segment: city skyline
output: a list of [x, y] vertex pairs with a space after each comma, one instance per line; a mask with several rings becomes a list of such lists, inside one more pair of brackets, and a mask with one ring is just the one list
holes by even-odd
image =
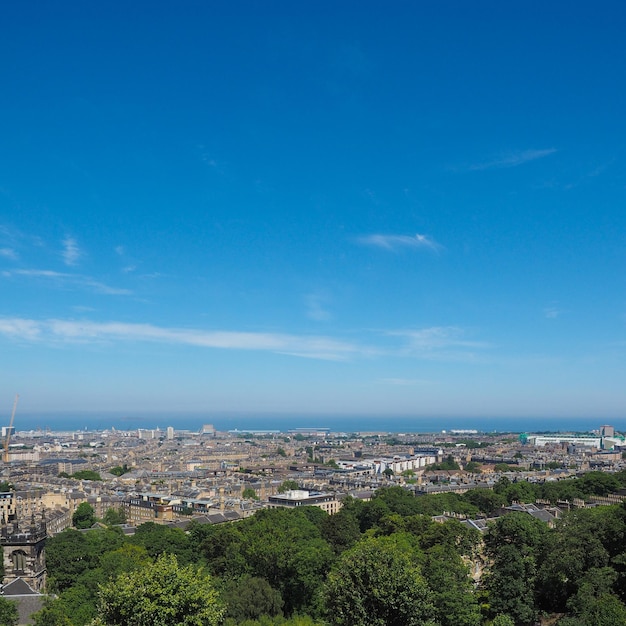
[[237, 3], [227, 4], [141, 2], [103, 7], [64, 0], [53, 5], [35, 2], [6, 5], [1, 75], [6, 95], [2, 103], [0, 157], [0, 413], [9, 413], [15, 392], [20, 394], [20, 411], [151, 411], [272, 413], [470, 417], [590, 417], [620, 426], [626, 404], [626, 181], [624, 166], [626, 89], [620, 75], [626, 52], [620, 26], [626, 10], [619, 2], [601, 2], [592, 9], [565, 3], [396, 3]]

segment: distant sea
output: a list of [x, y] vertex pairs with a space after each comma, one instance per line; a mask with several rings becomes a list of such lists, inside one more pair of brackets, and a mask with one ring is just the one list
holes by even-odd
[[[553, 418], [528, 417], [435, 417], [331, 415], [198, 413], [158, 412], [117, 413], [109, 412], [57, 412], [23, 413], [17, 411], [14, 426], [16, 431], [41, 430], [63, 431], [80, 430], [105, 430], [113, 428], [120, 430], [149, 429], [164, 429], [171, 425], [178, 430], [198, 431], [203, 424], [211, 424], [219, 431], [256, 429], [254, 430], [278, 430], [282, 432], [298, 428], [327, 428], [334, 432], [351, 432], [380, 431], [398, 433], [429, 433], [455, 429], [473, 429], [483, 432], [556, 432], [571, 431], [582, 432], [597, 429], [604, 424], [613, 425], [617, 431], [624, 432], [626, 428], [626, 418], [615, 419], [591, 417]], [[9, 419], [6, 415], [0, 422], [8, 424]]]

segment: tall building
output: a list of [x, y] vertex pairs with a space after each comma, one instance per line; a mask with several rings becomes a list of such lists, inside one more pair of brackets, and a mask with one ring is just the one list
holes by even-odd
[[167, 426], [166, 436], [167, 440], [173, 440], [174, 438], [174, 428], [170, 426], [168, 428]]
[[600, 428], [600, 435], [603, 437], [613, 437], [615, 434], [615, 430], [613, 426], [607, 425], [602, 425]]

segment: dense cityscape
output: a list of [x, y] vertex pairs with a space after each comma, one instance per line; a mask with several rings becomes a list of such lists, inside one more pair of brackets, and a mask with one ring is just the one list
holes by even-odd
[[[338, 433], [326, 428], [296, 428], [284, 432], [265, 430], [218, 432], [211, 423], [198, 430], [155, 429], [54, 432], [49, 430], [22, 431], [11, 425], [2, 427], [4, 454], [0, 500], [4, 562], [3, 596], [19, 602], [21, 623], [52, 624], [40, 616], [50, 591], [62, 592], [58, 572], [45, 563], [46, 541], [57, 542], [69, 532], [101, 532], [107, 528], [119, 528], [125, 537], [133, 537], [146, 524], [184, 533], [199, 527], [216, 528], [238, 523], [269, 509], [304, 510], [314, 506], [330, 517], [356, 502], [371, 503], [391, 489], [399, 489], [415, 501], [433, 501], [421, 511], [437, 523], [455, 522], [483, 536], [503, 515], [525, 514], [551, 529], [570, 511], [616, 506], [626, 501], [626, 480], [588, 493], [571, 491], [571, 482], [598, 475], [626, 477], [626, 445], [623, 435], [607, 424], [587, 433], [484, 433], [471, 429], [406, 434], [386, 432]], [[469, 578], [478, 589], [489, 579], [489, 560], [482, 549], [464, 556]], [[508, 496], [497, 500], [503, 485], [510, 485]], [[72, 623], [83, 624], [96, 615], [86, 610], [84, 619]], [[536, 491], [525, 490], [524, 485], [532, 485]], [[57, 603], [65, 602], [63, 592]]]

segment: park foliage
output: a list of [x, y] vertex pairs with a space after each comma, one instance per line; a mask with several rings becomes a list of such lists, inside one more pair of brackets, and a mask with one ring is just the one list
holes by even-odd
[[[475, 489], [462, 494], [418, 496], [398, 486], [380, 488], [369, 503], [347, 497], [342, 509], [332, 517], [317, 508], [267, 509], [234, 524], [210, 525], [191, 522], [187, 531], [146, 522], [129, 538], [115, 525], [82, 532], [70, 529], [51, 539], [46, 547], [50, 590], [58, 595], [35, 618], [36, 626], [203, 624], [231, 626], [528, 626], [549, 613], [560, 626], [626, 625], [626, 504], [571, 511], [552, 528], [525, 513], [512, 513], [496, 519], [485, 536], [454, 519], [441, 524], [431, 519], [445, 511], [486, 517], [512, 501], [583, 499], [612, 492], [626, 485], [626, 474], [591, 473], [580, 478], [542, 484], [501, 479], [493, 490]], [[486, 570], [477, 587], [470, 574], [478, 566]], [[157, 621], [148, 614], [170, 615], [165, 621]]]

